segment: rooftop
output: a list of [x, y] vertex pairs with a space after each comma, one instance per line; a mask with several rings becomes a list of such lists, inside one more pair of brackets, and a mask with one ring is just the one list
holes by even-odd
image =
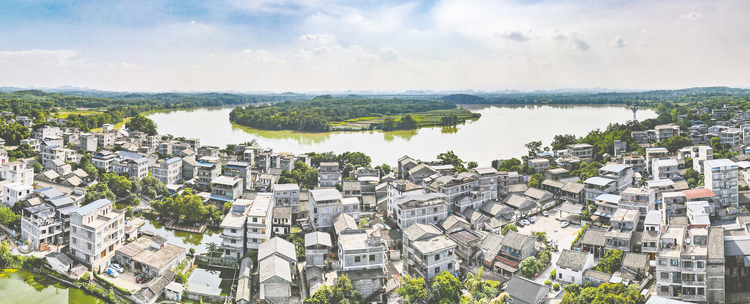
[[584, 252], [563, 249], [557, 262], [557, 267], [561, 267], [570, 269], [578, 271], [583, 271], [588, 254]]
[[413, 242], [414, 247], [422, 253], [425, 254], [437, 251], [455, 247], [457, 246], [457, 244], [445, 236], [441, 235], [431, 239], [423, 241], [417, 241]]
[[142, 252], [133, 257], [133, 261], [143, 264], [159, 269], [161, 269], [165, 266], [176, 257], [182, 254], [185, 250], [184, 248], [176, 246], [169, 244], [164, 244], [163, 248], [157, 250], [156, 248], [150, 247], [145, 248]]
[[112, 203], [109, 199], [99, 199], [84, 206], [72, 212], [82, 216], [97, 210], [98, 209], [108, 205]]

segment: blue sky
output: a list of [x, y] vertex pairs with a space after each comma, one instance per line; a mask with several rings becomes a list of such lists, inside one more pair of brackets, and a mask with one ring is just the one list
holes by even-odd
[[750, 3], [739, 1], [475, 1], [258, 0], [209, 1], [0, 1], [0, 86], [49, 87], [67, 85], [117, 91], [290, 91], [303, 92], [329, 90], [524, 90], [570, 88], [661, 89], [720, 85], [750, 87], [750, 60], [746, 54], [750, 47]]

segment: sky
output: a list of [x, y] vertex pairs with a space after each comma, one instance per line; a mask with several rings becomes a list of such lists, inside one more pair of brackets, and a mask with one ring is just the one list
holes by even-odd
[[318, 0], [225, 0], [203, 1], [184, 0], [110, 1], [20, 1], [0, 0], [0, 86], [27, 87], [55, 87], [67, 85], [103, 90], [156, 92], [173, 91], [268, 91], [272, 92], [450, 90], [521, 90], [587, 88], [634, 89], [672, 89], [703, 86], [750, 87], [750, 1], [571, 1], [519, 0], [515, 1], [457, 0], [418, 1]]

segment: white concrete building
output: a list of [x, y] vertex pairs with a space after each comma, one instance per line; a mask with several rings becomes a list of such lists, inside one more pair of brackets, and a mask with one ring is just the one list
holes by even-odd
[[557, 269], [556, 273], [557, 277], [556, 279], [567, 283], [572, 283], [583, 284], [583, 273], [587, 270], [593, 268], [594, 264], [594, 257], [592, 253], [568, 250], [569, 249], [563, 249], [557, 262]]
[[32, 196], [33, 187], [29, 185], [21, 183], [9, 183], [3, 185], [3, 191], [2, 198], [4, 203], [9, 206], [13, 206], [17, 201], [22, 201]]
[[271, 238], [273, 208], [271, 199], [273, 198], [267, 194], [258, 194], [249, 209], [246, 224], [246, 246], [247, 250], [258, 250], [260, 244]]
[[124, 211], [115, 209], [112, 202], [107, 199], [100, 199], [75, 210], [70, 213], [70, 223], [71, 227], [70, 236], [70, 255], [80, 262], [87, 266], [91, 270], [104, 271], [109, 261], [115, 254], [115, 250], [122, 246], [125, 237], [124, 230]]
[[182, 178], [182, 159], [178, 157], [175, 157], [161, 162], [158, 166], [151, 167], [152, 176], [158, 179], [163, 183], [168, 184], [177, 184]]
[[1, 176], [4, 180], [8, 180], [12, 183], [20, 183], [28, 185], [33, 185], [34, 177], [33, 173], [33, 169], [29, 167], [25, 162], [18, 161], [4, 163], [0, 167], [1, 171], [0, 172]]
[[247, 216], [249, 209], [253, 202], [252, 200], [239, 199], [233, 203], [230, 211], [223, 220], [220, 226], [223, 230], [220, 236], [222, 240], [220, 247], [223, 253], [223, 258], [233, 258], [238, 259], [243, 257], [245, 253], [245, 235]]
[[732, 161], [728, 159], [707, 160], [704, 165], [705, 169], [704, 174], [706, 188], [710, 189], [715, 194], [714, 201], [716, 203], [721, 207], [733, 206], [738, 207], [739, 200], [738, 191], [738, 166]]
[[678, 162], [674, 159], [656, 159], [652, 164], [653, 179], [658, 180], [663, 179], [679, 180], [682, 177], [679, 175], [678, 166]]

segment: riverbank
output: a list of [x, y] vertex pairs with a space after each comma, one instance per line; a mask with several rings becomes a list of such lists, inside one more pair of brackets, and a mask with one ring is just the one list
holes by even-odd
[[[299, 154], [331, 151], [338, 154], [350, 151], [360, 151], [371, 157], [373, 164], [385, 164], [395, 165], [394, 161], [407, 153], [412, 157], [420, 159], [434, 159], [438, 153], [452, 150], [465, 161], [475, 161], [481, 166], [489, 166], [493, 160], [517, 157], [528, 153], [524, 145], [533, 140], [541, 140], [546, 146], [559, 134], [587, 135], [592, 129], [604, 129], [611, 123], [624, 123], [632, 119], [633, 114], [630, 109], [620, 106], [513, 106], [461, 105], [464, 109], [481, 114], [481, 119], [452, 127], [428, 127], [415, 130], [385, 132], [377, 130], [312, 133], [307, 132], [258, 130], [233, 124], [226, 119], [233, 107], [226, 107], [150, 114], [149, 118], [159, 125], [159, 134], [171, 134], [177, 137], [192, 137], [201, 138], [201, 144], [222, 147], [255, 139], [260, 146], [271, 147], [276, 151]], [[638, 120], [644, 120], [658, 116], [652, 109], [637, 111]]]

